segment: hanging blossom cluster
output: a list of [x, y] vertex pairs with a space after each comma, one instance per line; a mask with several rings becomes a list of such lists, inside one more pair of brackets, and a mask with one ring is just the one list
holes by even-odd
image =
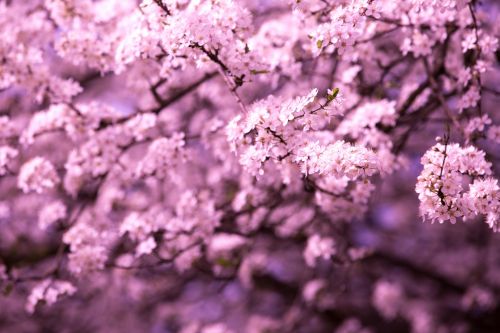
[[424, 218], [442, 223], [448, 220], [453, 223], [459, 218], [469, 219], [478, 214], [486, 216], [487, 222], [494, 231], [498, 231], [498, 224], [500, 220], [500, 188], [498, 184], [498, 180], [492, 177], [491, 163], [486, 161], [484, 152], [472, 146], [462, 147], [458, 144], [446, 144], [438, 143], [422, 157], [423, 170], [418, 178], [416, 190], [419, 195], [421, 213]]

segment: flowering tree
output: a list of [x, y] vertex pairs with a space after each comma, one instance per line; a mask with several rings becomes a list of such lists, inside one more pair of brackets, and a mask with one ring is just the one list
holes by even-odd
[[8, 332], [131, 332], [234, 333], [295, 332], [498, 332], [500, 308], [495, 299], [500, 292], [499, 242], [495, 232], [500, 231], [499, 147], [500, 141], [498, 34], [500, 5], [496, 0], [287, 0], [7, 0], [0, 2], [0, 278], [0, 330]]

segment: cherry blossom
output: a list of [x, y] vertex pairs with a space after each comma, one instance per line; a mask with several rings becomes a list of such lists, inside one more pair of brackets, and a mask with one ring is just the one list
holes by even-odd
[[28, 192], [32, 191], [40, 193], [48, 189], [54, 188], [59, 183], [59, 178], [53, 165], [51, 162], [42, 157], [36, 157], [23, 164], [19, 172], [18, 185], [23, 192]]
[[69, 282], [65, 281], [46, 279], [41, 282], [34, 287], [29, 296], [27, 301], [26, 308], [28, 312], [33, 313], [35, 310], [36, 305], [40, 302], [44, 302], [48, 305], [51, 305], [57, 301], [60, 297], [64, 295], [69, 296], [73, 295], [76, 291], [75, 286]]

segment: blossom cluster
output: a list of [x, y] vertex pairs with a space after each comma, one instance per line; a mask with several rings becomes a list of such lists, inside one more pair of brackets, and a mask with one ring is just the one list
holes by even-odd
[[175, 178], [174, 171], [176, 166], [186, 161], [187, 160], [186, 151], [184, 148], [185, 144], [183, 133], [176, 133], [170, 138], [163, 138], [155, 139], [148, 148], [148, 151], [145, 156], [140, 162], [137, 169], [137, 177], [152, 176], [163, 178], [168, 175], [169, 175]]
[[472, 146], [466, 147], [450, 143], [444, 144], [438, 143], [428, 151], [422, 158], [423, 170], [417, 181], [416, 190], [419, 196], [421, 216], [433, 222], [438, 221], [442, 223], [448, 220], [453, 223], [459, 218], [469, 219], [478, 214], [487, 216], [487, 222], [494, 230], [498, 230], [500, 202], [500, 188], [498, 184], [498, 180], [492, 177], [491, 163], [486, 161], [484, 152]]
[[73, 105], [69, 104], [53, 104], [47, 110], [38, 112], [31, 118], [29, 124], [22, 134], [20, 140], [23, 145], [30, 145], [34, 143], [37, 136], [46, 133], [58, 131], [64, 131], [71, 139], [76, 141], [87, 138], [95, 133], [101, 124], [108, 123], [118, 120], [120, 116], [118, 112], [106, 105], [95, 102], [80, 104]]
[[38, 224], [41, 229], [45, 229], [56, 222], [63, 219], [67, 218], [67, 209], [65, 205], [60, 201], [55, 201], [42, 208], [39, 213]]
[[76, 287], [71, 283], [67, 281], [46, 279], [36, 285], [32, 290], [28, 298], [26, 305], [26, 310], [32, 314], [35, 310], [37, 304], [43, 302], [50, 306], [63, 296], [69, 296], [73, 295], [76, 291]]
[[7, 146], [3, 146], [1, 147], [0, 148], [0, 176], [4, 175], [9, 172], [8, 171], [8, 164], [18, 155], [18, 151], [15, 149], [11, 147]]
[[80, 146], [70, 152], [65, 167], [67, 171], [64, 178], [64, 187], [71, 195], [76, 195], [84, 182], [90, 178], [102, 176], [108, 174], [113, 167], [120, 168], [117, 164], [123, 151], [132, 146], [136, 143], [144, 141], [149, 137], [151, 131], [155, 128], [157, 119], [155, 114], [147, 113], [136, 115], [115, 126], [108, 126], [91, 137]]
[[317, 258], [330, 259], [335, 253], [335, 244], [333, 240], [329, 238], [322, 238], [318, 235], [313, 235], [308, 239], [307, 246], [304, 252], [304, 258], [308, 266], [314, 266]]
[[332, 53], [337, 52], [341, 54], [353, 47], [358, 40], [364, 37], [364, 33], [367, 28], [367, 15], [379, 15], [376, 9], [377, 1], [357, 0], [344, 4], [340, 4], [328, 13], [328, 21], [317, 26], [315, 30], [311, 32], [309, 37], [314, 41], [316, 48], [315, 53], [326, 52]]
[[[355, 147], [341, 141], [325, 145], [321, 145], [319, 140], [328, 144], [328, 135], [322, 135], [321, 129], [325, 127], [333, 116], [341, 113], [340, 105], [335, 99], [332, 92], [326, 96], [326, 101], [314, 107], [313, 103], [317, 98], [318, 90], [314, 89], [306, 96], [285, 100], [271, 97], [256, 103], [245, 117], [237, 116], [230, 121], [226, 129], [228, 141], [233, 150], [238, 153], [242, 166], [254, 175], [264, 175], [265, 162], [269, 160], [278, 165], [285, 165], [296, 164], [304, 174], [319, 173], [330, 173], [340, 176], [347, 175], [355, 179], [364, 169], [368, 175], [372, 175], [377, 170], [375, 157], [367, 150], [361, 147]], [[343, 160], [347, 155], [350, 160]]]
[[[215, 209], [214, 204], [207, 196], [208, 193], [199, 193], [198, 195], [188, 190], [180, 196], [178, 202], [172, 210], [166, 210], [160, 206], [152, 207], [143, 212], [132, 212], [123, 220], [119, 231], [122, 236], [126, 234], [136, 243], [136, 256], [151, 254], [155, 248], [164, 260], [174, 260], [177, 267], [182, 271], [188, 269], [190, 265], [200, 254], [199, 250], [201, 245], [208, 242], [220, 220], [220, 213]], [[163, 241], [161, 247], [157, 248], [160, 234]]]
[[43, 157], [36, 157], [23, 164], [19, 173], [18, 182], [19, 188], [24, 192], [30, 192], [32, 191], [40, 193], [46, 190], [54, 188], [59, 182], [59, 177], [52, 163]]
[[249, 35], [251, 18], [250, 13], [232, 0], [191, 2], [184, 6], [177, 6], [174, 1], [160, 5], [161, 1], [143, 0], [140, 6], [140, 10], [136, 10], [127, 23], [130, 33], [125, 35], [119, 42], [116, 54], [117, 69], [121, 70], [125, 66], [140, 58], [156, 57], [160, 55], [164, 56], [160, 70], [161, 76], [168, 77], [176, 68], [185, 67], [189, 64], [194, 64], [198, 67], [203, 67], [212, 60], [227, 74], [236, 86], [240, 86], [245, 78], [263, 69], [258, 59], [249, 49], [246, 39]]
[[113, 236], [109, 231], [104, 230], [101, 226], [91, 223], [92, 216], [87, 216], [73, 226], [64, 234], [63, 239], [64, 243], [68, 245], [71, 252], [68, 256], [69, 260], [69, 270], [75, 274], [85, 274], [103, 268], [107, 259], [108, 255], [107, 243], [109, 243]]
[[[23, 2], [10, 5], [4, 3], [0, 4], [0, 41], [0, 52], [2, 56], [2, 62], [0, 66], [0, 90], [12, 87], [22, 87], [32, 94], [38, 102], [48, 99], [56, 101], [68, 101], [82, 90], [79, 84], [70, 79], [65, 80], [58, 76], [53, 74], [49, 66], [44, 60], [44, 53], [43, 49], [45, 44], [55, 32], [55, 27], [51, 24], [43, 7], [33, 9], [30, 3]], [[11, 18], [23, 16], [24, 20], [16, 21]]]

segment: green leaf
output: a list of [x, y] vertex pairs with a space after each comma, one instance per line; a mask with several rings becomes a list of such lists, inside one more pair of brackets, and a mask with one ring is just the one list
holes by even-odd
[[334, 88], [332, 91], [332, 93], [327, 95], [327, 99], [329, 102], [334, 100], [337, 97], [340, 90], [339, 88]]
[[234, 263], [230, 260], [220, 257], [222, 258], [217, 258], [215, 262], [216, 264], [225, 268], [231, 267], [234, 266]]
[[336, 98], [340, 90], [339, 88], [334, 88], [332, 94], [333, 98]]
[[266, 74], [270, 72], [267, 70], [250, 70], [251, 74], [255, 75], [260, 74]]

